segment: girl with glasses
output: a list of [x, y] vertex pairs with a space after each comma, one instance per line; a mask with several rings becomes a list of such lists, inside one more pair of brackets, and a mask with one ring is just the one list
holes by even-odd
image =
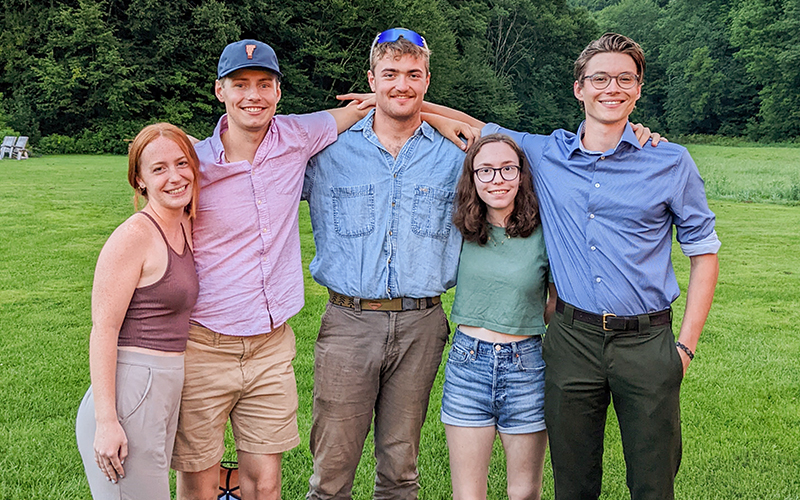
[[481, 138], [468, 150], [457, 190], [457, 204], [454, 221], [464, 238], [459, 264], [458, 283], [450, 320], [458, 324], [446, 366], [441, 416], [447, 432], [454, 499], [486, 499], [488, 471], [494, 439], [498, 433], [505, 451], [507, 464], [507, 493], [511, 500], [540, 498], [544, 458], [547, 440], [544, 419], [544, 365], [541, 355], [541, 339], [548, 316], [555, 304], [555, 288], [548, 280], [549, 268], [531, 173], [522, 151], [509, 136], [493, 134]]

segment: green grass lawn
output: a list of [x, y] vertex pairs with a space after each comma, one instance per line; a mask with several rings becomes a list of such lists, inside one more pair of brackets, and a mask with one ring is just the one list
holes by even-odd
[[[715, 303], [682, 389], [684, 452], [676, 489], [678, 499], [800, 499], [800, 256], [800, 207], [792, 205], [800, 171], [800, 149], [694, 146], [690, 147], [706, 179], [715, 212], [723, 245], [720, 255], [721, 270]], [[74, 414], [89, 383], [88, 353], [90, 290], [96, 256], [109, 233], [132, 212], [131, 191], [126, 182], [126, 159], [112, 156], [58, 156], [0, 163], [0, 336], [0, 499], [85, 499], [90, 497], [74, 438]], [[299, 418], [302, 444], [284, 458], [284, 499], [303, 499], [312, 462], [307, 448], [311, 409], [313, 345], [327, 293], [306, 276], [306, 308], [290, 321], [297, 335], [298, 356], [295, 364], [300, 400]], [[444, 431], [438, 419], [442, 372], [434, 388], [421, 451], [422, 499], [450, 498], [450, 482]], [[622, 452], [613, 417], [608, 419], [603, 499], [626, 499]], [[370, 499], [373, 461], [369, 444], [357, 476], [354, 499]], [[490, 499], [504, 499], [504, 467], [498, 447], [490, 474]], [[300, 208], [305, 268], [314, 251], [305, 203]], [[688, 261], [676, 247], [674, 257], [678, 278], [684, 290], [688, 279]], [[550, 464], [546, 465], [544, 498], [553, 498]], [[783, 204], [739, 203], [730, 200], [772, 200]], [[675, 303], [676, 319], [682, 317], [683, 297]], [[452, 292], [444, 301], [449, 311]]]
[[749, 202], [770, 202], [800, 205], [800, 153], [797, 148], [757, 147], [727, 147], [708, 145], [689, 145], [687, 147], [701, 170], [706, 181], [706, 187], [708, 198]]

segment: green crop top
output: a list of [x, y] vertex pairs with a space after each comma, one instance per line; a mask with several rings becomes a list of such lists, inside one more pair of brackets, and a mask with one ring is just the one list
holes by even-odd
[[483, 328], [512, 335], [540, 335], [546, 331], [543, 315], [547, 296], [549, 265], [541, 225], [528, 238], [507, 237], [504, 228], [491, 226], [489, 242], [485, 245], [464, 241], [461, 250], [455, 297], [450, 319], [457, 324]]

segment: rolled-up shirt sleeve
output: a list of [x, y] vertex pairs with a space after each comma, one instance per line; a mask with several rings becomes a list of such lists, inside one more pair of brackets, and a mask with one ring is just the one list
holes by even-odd
[[717, 254], [721, 246], [721, 243], [715, 230], [712, 233], [701, 241], [694, 243], [681, 244], [681, 249], [684, 254], [689, 257], [708, 254]]
[[674, 192], [670, 206], [676, 230], [676, 237], [681, 246], [682, 252], [689, 257], [698, 255], [718, 253], [721, 244], [715, 229], [715, 215], [709, 208], [703, 182], [698, 169], [688, 151], [684, 151], [675, 167], [673, 180]]

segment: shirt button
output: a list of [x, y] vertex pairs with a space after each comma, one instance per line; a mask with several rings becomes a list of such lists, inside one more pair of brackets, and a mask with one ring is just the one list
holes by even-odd
[[602, 281], [600, 277], [597, 277], [596, 280], [597, 283], [600, 283]]
[[393, 207], [395, 207], [395, 202], [392, 202], [391, 205]]
[[388, 234], [391, 236], [393, 234], [392, 230], [391, 232], [390, 230]]
[[260, 205], [261, 205], [262, 201], [261, 200], [257, 200], [257, 204]]
[[267, 228], [263, 228], [262, 231], [264, 233], [268, 232], [267, 231]]
[[597, 182], [595, 185], [596, 188], [599, 188], [600, 186], [599, 182], [598, 184]]
[[600, 159], [601, 160], [605, 160], [606, 157], [605, 156], [601, 156]]
[[501, 350], [501, 346], [499, 345], [495, 345], [495, 350], [499, 352]]
[[593, 251], [597, 250], [596, 249], [596, 246], [592, 246], [589, 248]]
[[387, 263], [391, 263], [391, 259], [388, 259]]
[[594, 214], [590, 214], [589, 217], [590, 219], [594, 219], [595, 217], [595, 215]]

